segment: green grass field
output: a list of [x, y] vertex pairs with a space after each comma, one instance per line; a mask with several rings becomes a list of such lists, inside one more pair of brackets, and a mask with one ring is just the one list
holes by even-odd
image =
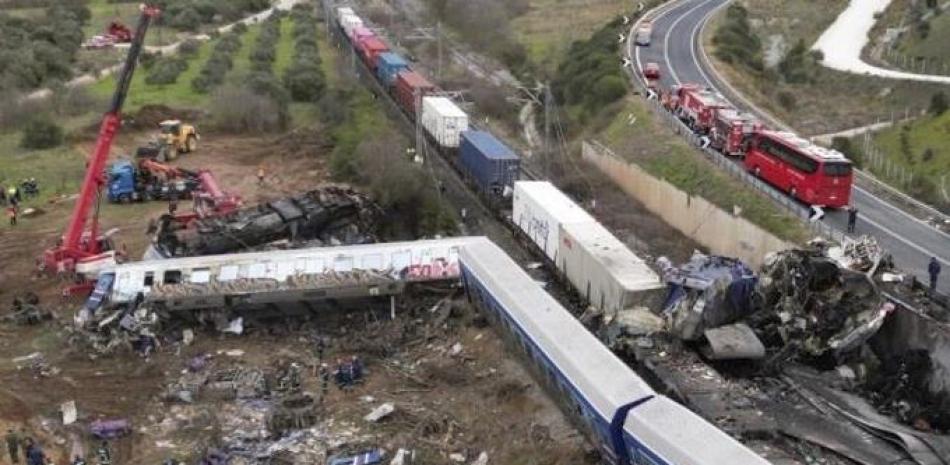
[[[135, 111], [145, 105], [162, 104], [174, 107], [182, 107], [197, 108], [205, 105], [211, 97], [195, 92], [191, 86], [191, 80], [199, 74], [202, 64], [210, 56], [214, 41], [203, 43], [200, 48], [198, 54], [188, 60], [188, 68], [180, 75], [174, 84], [166, 85], [149, 85], [144, 82], [148, 72], [144, 68], [138, 67], [133, 78], [124, 111], [129, 112]], [[116, 85], [115, 75], [108, 78], [101, 79], [89, 88], [95, 95], [108, 96], [113, 93]]]
[[[198, 108], [205, 107], [210, 100], [212, 94], [201, 94], [193, 90], [191, 86], [192, 79], [198, 76], [203, 65], [210, 55], [216, 41], [213, 40], [202, 44], [198, 54], [188, 60], [188, 69], [180, 75], [174, 84], [166, 85], [149, 85], [144, 82], [148, 72], [141, 68], [137, 69], [132, 83], [128, 100], [126, 104], [126, 111], [134, 111], [145, 105], [161, 104], [173, 107]], [[253, 25], [242, 37], [242, 48], [234, 55], [234, 67], [228, 74], [227, 81], [232, 82], [239, 82], [246, 76], [250, 66], [249, 56], [260, 31], [260, 25]], [[292, 21], [288, 18], [283, 18], [281, 26], [282, 35], [277, 46], [277, 57], [274, 67], [275, 75], [280, 76], [290, 63], [293, 51], [293, 41], [291, 35]], [[115, 81], [114, 77], [100, 80], [90, 88], [96, 95], [107, 96], [114, 92]]]
[[[874, 136], [873, 145], [884, 152], [890, 162], [914, 174], [916, 180], [913, 186], [901, 186], [905, 191], [920, 187], [919, 178], [926, 178], [936, 186], [936, 191], [930, 194], [930, 198], [921, 199], [936, 205], [950, 205], [950, 199], [944, 196], [950, 194], [950, 111], [939, 117], [925, 116], [912, 122], [879, 132]], [[888, 172], [876, 166], [869, 166], [877, 176], [888, 180]], [[907, 150], [901, 140], [902, 134], [906, 134]], [[860, 146], [862, 140], [856, 140], [855, 144]]]

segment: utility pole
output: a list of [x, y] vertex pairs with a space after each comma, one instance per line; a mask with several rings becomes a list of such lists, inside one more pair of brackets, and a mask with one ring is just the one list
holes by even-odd
[[545, 177], [550, 178], [552, 174], [553, 162], [553, 145], [551, 141], [552, 123], [553, 123], [554, 99], [548, 83], [542, 83], [544, 95], [543, 99], [544, 111], [544, 140], [543, 144]]
[[437, 51], [438, 56], [437, 75], [440, 80], [443, 78], [442, 69], [443, 71], [443, 47], [442, 30], [441, 21], [438, 21], [436, 27]]

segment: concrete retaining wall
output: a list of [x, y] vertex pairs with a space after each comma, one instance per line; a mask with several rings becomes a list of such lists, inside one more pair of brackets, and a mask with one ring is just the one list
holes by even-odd
[[706, 247], [714, 254], [735, 257], [758, 269], [767, 253], [791, 248], [796, 246], [775, 236], [743, 218], [726, 211], [700, 197], [692, 196], [669, 183], [654, 177], [636, 165], [621, 159], [605, 148], [596, 144], [585, 142], [582, 149], [582, 158], [591, 163], [629, 195], [642, 203], [650, 211], [681, 232]]

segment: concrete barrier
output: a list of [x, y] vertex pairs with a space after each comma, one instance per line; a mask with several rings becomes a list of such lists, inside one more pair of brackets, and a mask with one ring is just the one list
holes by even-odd
[[582, 158], [596, 167], [626, 193], [640, 202], [651, 212], [679, 231], [706, 247], [714, 254], [739, 258], [756, 269], [760, 267], [767, 253], [791, 248], [796, 246], [777, 237], [738, 215], [725, 211], [703, 198], [691, 195], [664, 180], [654, 177], [638, 166], [622, 159], [598, 144], [584, 142], [582, 149]]

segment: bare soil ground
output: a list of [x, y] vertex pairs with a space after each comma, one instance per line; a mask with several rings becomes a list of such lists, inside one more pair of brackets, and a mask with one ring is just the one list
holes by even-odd
[[[365, 362], [369, 373], [366, 384], [346, 393], [333, 388], [317, 411], [318, 423], [294, 437], [323, 437], [323, 449], [311, 450], [310, 459], [337, 452], [356, 452], [363, 447], [382, 447], [392, 452], [401, 447], [417, 450], [417, 463], [446, 463], [449, 453], [461, 453], [470, 463], [484, 450], [494, 463], [593, 464], [584, 442], [516, 360], [509, 357], [499, 338], [460, 303], [458, 314], [436, 328], [426, 326], [431, 313], [419, 311], [412, 298], [400, 299], [396, 320], [372, 324], [368, 331], [363, 315], [351, 320], [300, 326], [299, 321], [255, 328], [239, 338], [201, 331], [191, 347], [167, 338], [158, 352], [146, 360], [126, 349], [108, 357], [96, 357], [76, 343], [69, 326], [79, 301], [59, 299], [62, 281], [33, 274], [34, 259], [61, 234], [73, 204], [67, 200], [42, 206], [44, 214], [23, 219], [16, 228], [0, 227], [0, 253], [6, 265], [0, 272], [0, 315], [14, 296], [26, 290], [39, 294], [42, 306], [53, 311], [55, 320], [35, 326], [20, 326], [0, 321], [0, 429], [13, 427], [36, 439], [58, 464], [81, 450], [90, 458], [96, 446], [88, 433], [89, 422], [99, 419], [128, 418], [133, 424], [133, 434], [110, 443], [117, 463], [158, 463], [169, 457], [190, 460], [261, 425], [261, 405], [277, 402], [272, 398], [231, 401], [209, 398], [187, 404], [164, 401], [164, 387], [177, 379], [189, 360], [200, 354], [212, 354], [211, 372], [235, 368], [259, 368], [272, 380], [291, 361], [308, 366], [302, 389], [319, 398], [320, 387], [312, 372], [314, 358], [308, 336], [315, 326], [331, 340], [325, 359], [358, 354]], [[252, 204], [314, 187], [328, 180], [325, 155], [331, 151], [318, 126], [270, 137], [203, 133], [198, 152], [183, 155], [172, 164], [189, 169], [212, 169], [221, 186]], [[120, 228], [120, 240], [132, 258], [139, 256], [147, 244], [144, 232], [150, 219], [168, 209], [164, 202], [125, 205], [102, 204], [102, 228]], [[115, 158], [129, 152], [152, 136], [150, 131], [131, 127], [115, 143]], [[397, 411], [378, 424], [369, 424], [361, 418], [382, 402], [393, 402]], [[504, 236], [488, 217], [471, 216], [468, 232]], [[48, 368], [45, 374], [28, 367], [16, 367], [13, 358], [40, 352]], [[60, 403], [75, 400], [80, 420], [72, 426], [61, 425]], [[88, 154], [94, 142], [79, 141], [76, 148]], [[258, 186], [257, 168], [265, 167], [265, 186]], [[237, 358], [223, 354], [233, 348], [244, 352]], [[460, 353], [451, 354], [454, 344], [462, 344]]]

